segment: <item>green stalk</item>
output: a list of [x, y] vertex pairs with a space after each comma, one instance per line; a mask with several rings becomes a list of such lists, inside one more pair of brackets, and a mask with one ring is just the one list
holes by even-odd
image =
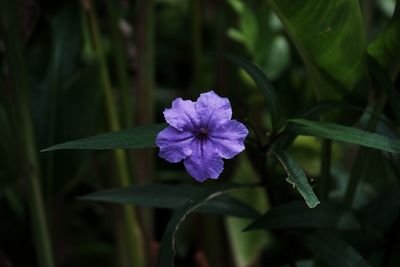
[[139, 0], [137, 9], [138, 13], [137, 26], [136, 24], [137, 34], [137, 59], [138, 63], [137, 76], [136, 99], [137, 115], [137, 123], [139, 124], [152, 123], [154, 119], [154, 74], [155, 70], [154, 63], [154, 38], [155, 33], [154, 26], [154, 0]]
[[17, 137], [19, 141], [19, 147], [15, 149], [20, 149], [21, 155], [20, 161], [22, 166], [21, 173], [27, 179], [30, 214], [32, 218], [32, 226], [36, 251], [39, 265], [45, 267], [53, 267], [54, 265], [51, 243], [44, 207], [40, 182], [39, 173], [39, 166], [36, 153], [37, 151], [33, 131], [33, 126], [30, 109], [28, 79], [22, 49], [22, 39], [20, 35], [20, 28], [18, 18], [15, 11], [17, 7], [13, 1], [7, 1], [7, 3], [3, 1], [0, 3], [2, 31], [5, 42], [7, 62], [9, 67], [14, 91], [16, 96], [16, 115], [19, 127]]
[[[47, 146], [53, 145], [55, 140], [56, 119], [57, 113], [58, 99], [60, 87], [60, 81], [61, 59], [63, 47], [62, 40], [57, 40], [57, 35], [55, 34], [57, 25], [56, 22], [53, 26], [53, 38], [52, 42], [53, 48], [51, 67], [52, 72], [51, 73], [49, 98], [48, 121], [47, 127], [48, 131]], [[46, 186], [47, 192], [45, 191], [49, 197], [49, 203], [53, 202], [51, 198], [52, 196], [53, 181], [54, 167], [54, 157], [55, 153], [46, 153], [47, 160], [46, 164], [47, 184]]]
[[[154, 42], [155, 37], [154, 16], [154, 0], [139, 0], [137, 3], [137, 13], [136, 30], [137, 60], [138, 64], [137, 71], [135, 92], [136, 122], [137, 125], [144, 125], [154, 123], [154, 103], [155, 83], [154, 79], [155, 67], [154, 63], [155, 59]], [[153, 179], [154, 173], [154, 156], [153, 151], [149, 150], [138, 152], [135, 153], [135, 173], [139, 183], [144, 184], [148, 183]], [[153, 230], [153, 213], [149, 210], [140, 210], [140, 213], [146, 236], [146, 246], [150, 252], [151, 245], [150, 241], [152, 240], [154, 235]], [[152, 260], [148, 261], [150, 265]], [[150, 260], [150, 253], [148, 255]]]
[[193, 55], [194, 77], [194, 90], [193, 95], [197, 96], [203, 89], [203, 81], [202, 77], [203, 67], [203, 57], [204, 57], [203, 53], [202, 40], [203, 40], [202, 33], [202, 13], [201, 0], [192, 0], [192, 35]]
[[[369, 152], [369, 149], [365, 147], [360, 147], [355, 159], [350, 175], [349, 183], [347, 187], [345, 195], [344, 200], [347, 204], [352, 205], [355, 195], [358, 184], [364, 174]], [[369, 121], [366, 129], [369, 131], [374, 131], [376, 128], [381, 114], [387, 101], [387, 97], [384, 95], [380, 95], [377, 100], [375, 104]]]
[[321, 148], [321, 155], [322, 153], [321, 162], [321, 179], [318, 186], [319, 196], [321, 201], [328, 200], [329, 196], [329, 186], [331, 175], [331, 162], [332, 144], [331, 140], [326, 139], [322, 139]]
[[[95, 53], [99, 62], [99, 69], [100, 73], [99, 77], [104, 96], [105, 104], [108, 117], [108, 123], [111, 131], [117, 131], [121, 129], [117, 110], [114, 104], [114, 96], [112, 92], [112, 88], [110, 78], [108, 72], [107, 64], [102, 45], [97, 18], [95, 13], [90, 5], [90, 2], [86, 2], [85, 10], [87, 15], [88, 22], [92, 36], [92, 41]], [[143, 244], [143, 238], [135, 211], [129, 205], [124, 205], [122, 208], [122, 220], [125, 237], [124, 243], [127, 247], [127, 255], [128, 259], [121, 259], [123, 266], [132, 267], [132, 266], [143, 267], [145, 266], [145, 260]], [[124, 150], [113, 150], [113, 155], [116, 167], [116, 175], [119, 186], [129, 186], [131, 183], [127, 163], [127, 158]]]
[[130, 80], [127, 71], [127, 65], [126, 56], [124, 52], [125, 50], [121, 33], [118, 26], [119, 18], [116, 6], [117, 3], [114, 1], [106, 1], [107, 5], [109, 27], [111, 35], [111, 48], [113, 56], [113, 60], [115, 65], [117, 78], [118, 86], [121, 91], [121, 98], [122, 106], [121, 113], [123, 120], [123, 125], [125, 128], [129, 128], [133, 126], [133, 97], [131, 88], [130, 84]]

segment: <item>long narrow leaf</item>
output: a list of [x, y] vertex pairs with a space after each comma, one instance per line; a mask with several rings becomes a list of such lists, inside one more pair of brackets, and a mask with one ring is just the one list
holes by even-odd
[[314, 208], [320, 203], [317, 197], [313, 191], [304, 172], [303, 171], [296, 161], [292, 159], [290, 155], [283, 151], [279, 150], [274, 150], [274, 153], [286, 171], [288, 176], [287, 181], [293, 185], [299, 192], [303, 197], [310, 208]]
[[[189, 200], [211, 189], [208, 187], [202, 187], [186, 186], [182, 185], [178, 186], [157, 184], [151, 185], [135, 186], [111, 189], [90, 194], [79, 198], [82, 200], [96, 201], [120, 204], [131, 204], [144, 207], [167, 208], [174, 209], [183, 205]], [[211, 214], [220, 214], [230, 216], [249, 218], [255, 218], [259, 213], [243, 202], [229, 195], [224, 195], [213, 199], [199, 209], [199, 212]]]
[[247, 227], [244, 231], [263, 229], [274, 229], [297, 228], [329, 228], [345, 230], [352, 229], [358, 229], [360, 226], [352, 210], [346, 206], [334, 203], [325, 202], [310, 210], [303, 202], [296, 201], [273, 208], [258, 218]]
[[237, 56], [225, 52], [220, 54], [224, 55], [223, 56], [240, 67], [248, 73], [256, 83], [258, 87], [261, 91], [265, 98], [268, 106], [269, 112], [271, 115], [271, 121], [273, 129], [278, 129], [280, 120], [280, 113], [281, 115], [280, 107], [276, 93], [274, 88], [264, 73], [260, 68], [248, 61]]
[[49, 151], [64, 149], [89, 149], [93, 150], [116, 149], [133, 149], [148, 148], [155, 147], [155, 139], [158, 133], [166, 127], [166, 124], [153, 124], [155, 125], [144, 126], [112, 132], [105, 133], [90, 137], [71, 141], [52, 146], [48, 148], [41, 150], [42, 152]]
[[400, 153], [400, 140], [393, 139], [379, 134], [375, 133], [368, 132], [357, 128], [344, 126], [333, 123], [313, 121], [301, 119], [288, 120], [296, 125], [292, 128], [294, 132], [300, 135], [313, 136], [325, 138], [337, 141], [345, 142], [382, 150], [395, 153]]
[[366, 267], [370, 266], [360, 254], [349, 244], [332, 233], [325, 231], [320, 230], [310, 236], [306, 237], [305, 242], [315, 255], [322, 260], [327, 264], [332, 267]]

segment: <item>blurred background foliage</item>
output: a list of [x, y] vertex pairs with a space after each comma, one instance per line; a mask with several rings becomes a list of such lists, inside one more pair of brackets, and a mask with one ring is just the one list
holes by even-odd
[[[211, 89], [230, 98], [236, 118], [248, 124], [265, 139], [277, 129], [270, 117], [271, 109], [249, 75], [221, 56], [220, 52], [228, 52], [248, 59], [262, 70], [276, 90], [280, 111], [278, 124], [285, 118], [293, 118], [324, 101], [345, 101], [359, 109], [341, 107], [323, 116], [324, 120], [359, 126], [398, 139], [400, 120], [397, 102], [399, 80], [397, 76], [400, 64], [400, 9], [394, 0], [340, 0], [336, 1], [290, 0], [217, 0], [129, 0], [107, 1], [95, 0], [67, 1], [27, 0], [0, 0], [0, 139], [0, 266], [153, 266], [160, 241], [171, 214], [171, 210], [129, 207], [76, 200], [79, 196], [113, 187], [154, 183], [194, 184], [181, 165], [168, 163], [158, 158], [154, 150], [74, 151], [38, 152], [43, 148], [72, 139], [163, 121], [162, 112], [177, 97], [195, 99], [200, 93]], [[399, 159], [393, 154], [360, 149], [358, 153], [368, 154], [362, 162], [362, 180], [357, 184], [353, 202], [357, 218], [364, 222], [359, 231], [334, 231], [335, 235], [346, 241], [333, 241], [332, 234], [318, 232], [305, 238], [310, 228], [295, 236], [290, 228], [241, 232], [252, 221], [248, 219], [196, 214], [189, 217], [177, 234], [175, 266], [292, 266], [326, 266], [319, 258], [333, 258], [328, 266], [400, 266], [400, 228]], [[267, 189], [248, 189], [232, 194], [261, 213], [301, 197], [285, 180], [285, 173], [274, 160], [268, 161], [249, 145], [245, 153], [226, 163], [225, 171], [219, 180], [206, 182], [266, 183]], [[329, 198], [340, 201], [345, 194], [358, 149], [355, 145], [336, 143], [328, 145], [315, 137], [298, 137], [290, 147], [289, 152], [300, 164], [318, 192], [324, 150], [330, 149], [331, 174]], [[346, 255], [362, 257], [357, 265], [335, 262], [337, 248], [347, 248]], [[380, 119], [374, 125], [369, 124], [371, 112], [359, 117], [366, 107], [382, 113], [389, 124]], [[372, 77], [366, 53], [378, 63], [384, 76]], [[394, 90], [387, 92], [382, 85], [382, 78]]]

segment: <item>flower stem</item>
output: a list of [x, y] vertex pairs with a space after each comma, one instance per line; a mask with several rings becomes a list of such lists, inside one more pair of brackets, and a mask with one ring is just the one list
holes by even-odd
[[331, 140], [326, 139], [322, 139], [321, 148], [321, 155], [322, 153], [321, 162], [321, 176], [318, 189], [319, 191], [319, 196], [321, 201], [328, 200], [329, 196], [329, 186], [331, 175], [331, 162], [332, 144]]
[[[99, 62], [100, 81], [103, 92], [108, 119], [109, 128], [113, 131], [117, 131], [121, 129], [117, 110], [114, 104], [114, 96], [112, 92], [111, 82], [108, 72], [107, 64], [101, 41], [97, 18], [89, 0], [84, 3], [85, 9], [89, 26], [92, 36], [92, 41], [95, 53]], [[123, 254], [129, 258], [120, 259], [124, 266], [134, 266], [141, 267], [145, 266], [145, 256], [143, 244], [143, 239], [141, 231], [135, 211], [132, 207], [125, 205], [122, 208], [122, 222], [125, 235], [125, 239], [123, 242], [127, 247], [129, 253]], [[131, 183], [127, 163], [127, 158], [124, 150], [114, 150], [113, 155], [116, 167], [116, 172], [117, 182], [119, 186], [129, 186]]]

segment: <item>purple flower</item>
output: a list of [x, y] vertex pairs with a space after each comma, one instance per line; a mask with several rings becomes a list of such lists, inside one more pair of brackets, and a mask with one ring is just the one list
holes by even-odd
[[164, 159], [172, 163], [177, 163], [184, 159], [184, 165], [189, 174], [198, 181], [202, 182], [208, 178], [217, 179], [223, 170], [224, 163], [222, 159], [230, 159], [245, 149], [244, 144], [244, 140], [248, 134], [248, 130], [242, 123], [231, 119], [232, 111], [229, 99], [218, 96], [213, 90], [206, 93], [202, 93], [196, 102], [179, 98], [173, 100], [172, 108], [164, 110], [164, 116], [169, 126], [158, 134], [155, 142], [160, 149], [159, 156]]

